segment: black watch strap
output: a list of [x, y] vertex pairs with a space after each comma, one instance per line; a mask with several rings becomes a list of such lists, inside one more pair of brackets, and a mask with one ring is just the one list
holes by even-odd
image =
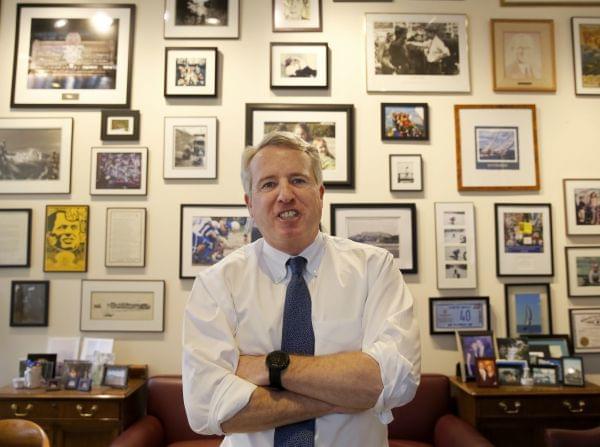
[[283, 371], [289, 366], [290, 360], [289, 356], [285, 351], [276, 350], [278, 351], [273, 351], [267, 355], [265, 362], [267, 367], [269, 371], [269, 382], [271, 387], [279, 389], [284, 389], [281, 382], [281, 376]]

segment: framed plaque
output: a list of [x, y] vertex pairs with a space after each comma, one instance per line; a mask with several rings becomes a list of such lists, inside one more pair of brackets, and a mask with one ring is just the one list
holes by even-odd
[[455, 330], [466, 331], [490, 331], [490, 316], [489, 297], [467, 297], [437, 298], [429, 298], [430, 334], [434, 335], [441, 334], [454, 334]]
[[600, 353], [600, 327], [598, 323], [600, 320], [600, 307], [594, 308], [575, 308], [569, 309], [569, 314], [570, 332], [573, 345], [573, 351], [578, 354], [589, 353]]

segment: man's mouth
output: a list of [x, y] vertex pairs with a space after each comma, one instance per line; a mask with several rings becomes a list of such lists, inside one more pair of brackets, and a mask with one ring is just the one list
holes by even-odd
[[278, 217], [283, 220], [287, 220], [292, 219], [298, 216], [300, 214], [295, 210], [287, 210], [278, 214]]

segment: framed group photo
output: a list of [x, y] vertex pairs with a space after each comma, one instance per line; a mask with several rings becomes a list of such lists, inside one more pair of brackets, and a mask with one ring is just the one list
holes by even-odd
[[565, 247], [567, 270], [567, 289], [569, 297], [600, 297], [600, 246], [570, 246]]
[[539, 172], [536, 110], [535, 105], [470, 105], [455, 105], [455, 120], [457, 181], [458, 191], [540, 190]]
[[137, 141], [140, 137], [140, 114], [139, 110], [101, 110], [101, 140], [106, 141]]
[[147, 191], [148, 149], [144, 147], [135, 148], [121, 147], [92, 147], [90, 195], [146, 195]]
[[489, 297], [484, 297], [474, 296], [472, 297], [449, 297], [429, 298], [429, 308], [430, 330], [430, 335], [453, 335], [455, 331], [491, 331], [490, 318], [490, 310]]
[[11, 281], [10, 321], [10, 327], [21, 327], [48, 326], [49, 289], [50, 285], [49, 281]]
[[171, 97], [217, 97], [218, 60], [218, 51], [216, 47], [166, 47], [165, 53], [164, 96], [168, 98]]
[[87, 272], [89, 219], [89, 205], [46, 205], [45, 218], [44, 272]]
[[268, 132], [275, 131], [289, 131], [316, 147], [319, 153], [323, 174], [324, 186], [329, 187], [353, 189], [354, 183], [354, 105], [340, 104], [246, 104], [246, 145], [257, 145]]
[[273, 0], [272, 5], [273, 16], [272, 19], [272, 32], [318, 32], [322, 31], [322, 0]]
[[[600, 17], [571, 17], [572, 30], [573, 52], [575, 79], [575, 91], [577, 95], [600, 95]], [[600, 5], [600, 2], [594, 3]]]
[[600, 321], [600, 307], [593, 307], [591, 308], [573, 308], [569, 309], [570, 336], [573, 343], [573, 350], [575, 354], [592, 353], [600, 353], [600, 327], [597, 322]]
[[0, 157], [4, 166], [0, 171], [0, 194], [69, 193], [71, 180], [71, 162], [73, 118], [0, 118]]
[[271, 89], [282, 88], [329, 88], [329, 48], [327, 43], [298, 43], [270, 42], [270, 85]]
[[390, 154], [389, 158], [390, 192], [415, 191], [423, 191], [423, 163], [421, 154]]
[[404, 273], [418, 273], [416, 205], [412, 203], [384, 204], [331, 204], [330, 212], [331, 220], [330, 233], [334, 235], [382, 248], [390, 252], [394, 259], [394, 265]]
[[0, 268], [30, 267], [31, 242], [31, 229], [32, 209], [0, 209], [0, 227], [2, 230], [0, 233]]
[[468, 21], [466, 15], [430, 14], [414, 14], [366, 13], [366, 48], [367, 92], [386, 91], [425, 92], [470, 92], [470, 82], [467, 25]]
[[600, 179], [563, 179], [563, 185], [566, 225], [567, 235], [600, 235]]
[[98, 5], [92, 4], [21, 4], [17, 5], [16, 43], [13, 69], [11, 107], [91, 107], [129, 107], [135, 14], [135, 5], [113, 4]]
[[496, 203], [495, 208], [496, 244], [496, 260], [497, 276], [553, 276], [554, 272], [553, 265], [553, 250], [551, 204], [524, 204]]
[[424, 141], [429, 140], [429, 127], [428, 104], [424, 103], [381, 103], [381, 139], [384, 141]]
[[106, 209], [105, 263], [105, 267], [145, 267], [146, 226], [146, 208], [123, 208], [111, 207]]
[[166, 0], [164, 18], [164, 38], [169, 39], [216, 39], [239, 38], [239, 30], [240, 0], [212, 1]]
[[494, 91], [556, 91], [556, 86], [554, 36], [554, 24], [553, 20], [491, 19], [492, 35]]
[[552, 334], [552, 320], [550, 286], [546, 283], [532, 284], [533, 283], [521, 284], [513, 284], [505, 284], [505, 300], [507, 337], [516, 338], [526, 335], [547, 335]]

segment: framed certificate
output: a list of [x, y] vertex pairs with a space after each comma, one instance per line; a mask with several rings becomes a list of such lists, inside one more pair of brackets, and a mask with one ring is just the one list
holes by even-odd
[[466, 331], [490, 331], [490, 316], [489, 297], [455, 297], [451, 298], [429, 298], [430, 334], [434, 335], [441, 334], [454, 334], [455, 330]]
[[600, 306], [593, 308], [575, 308], [569, 309], [569, 313], [570, 331], [574, 352], [578, 354], [585, 353], [600, 353], [600, 327], [598, 323], [600, 322]]

